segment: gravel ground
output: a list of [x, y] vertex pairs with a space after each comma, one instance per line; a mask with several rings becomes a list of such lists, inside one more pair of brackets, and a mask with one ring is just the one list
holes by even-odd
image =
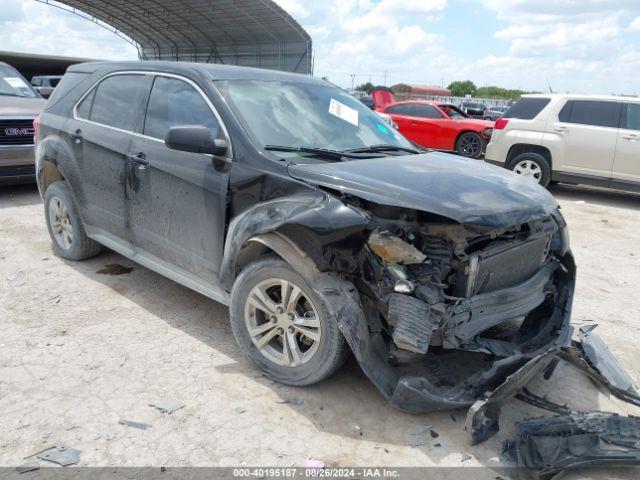
[[[475, 467], [473, 478], [495, 480], [501, 442], [514, 432], [513, 421], [526, 416], [537, 416], [545, 413], [513, 399], [503, 410], [501, 434], [479, 446], [469, 447], [463, 428], [465, 411], [412, 416], [391, 408], [353, 361], [323, 384], [299, 389], [278, 385], [261, 375], [241, 357], [231, 334], [227, 308], [108, 251], [87, 262], [72, 263], [53, 256], [37, 191], [32, 187], [3, 187], [0, 193], [0, 457], [0, 466], [15, 467], [28, 455], [60, 442], [81, 450], [81, 466], [301, 466], [309, 456], [323, 460], [328, 466], [436, 466]], [[640, 296], [637, 292], [639, 267], [640, 195], [561, 186], [553, 188], [568, 221], [579, 273], [574, 306], [574, 324], [599, 323], [598, 331], [634, 377], [640, 379], [637, 348], [640, 338]], [[598, 409], [639, 414], [638, 410], [600, 394], [581, 373], [562, 363], [550, 381], [536, 380], [530, 389], [578, 409]], [[184, 401], [185, 407], [169, 415], [148, 406], [164, 398]], [[635, 478], [629, 471], [611, 472], [591, 470], [588, 478]], [[119, 419], [152, 424], [147, 431], [120, 425]], [[436, 470], [429, 478], [452, 478], [448, 469]], [[429, 425], [438, 437], [433, 436], [420, 425]]]

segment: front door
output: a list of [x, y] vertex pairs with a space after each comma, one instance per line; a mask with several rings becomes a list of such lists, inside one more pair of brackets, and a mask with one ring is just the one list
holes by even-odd
[[79, 201], [88, 229], [96, 228], [102, 231], [93, 233], [107, 234], [125, 241], [129, 240], [127, 209], [124, 190], [127, 162], [127, 157], [140, 115], [146, 76], [136, 74], [117, 74], [105, 78], [84, 97], [75, 109], [75, 115], [65, 124], [65, 134], [75, 153], [77, 164], [82, 182], [78, 185]]
[[142, 136], [138, 135], [129, 149], [130, 181], [126, 187], [133, 246], [140, 251], [194, 276], [210, 285], [217, 281], [222, 255], [226, 221], [226, 203], [229, 177], [230, 159], [172, 150], [165, 146], [164, 139], [169, 129], [175, 126], [203, 125], [211, 129], [221, 138], [225, 138], [220, 123], [204, 93], [191, 81], [170, 76], [159, 75], [154, 78], [146, 110], [146, 117], [141, 127]]
[[613, 101], [585, 100], [569, 100], [560, 112], [557, 120], [551, 127], [553, 134], [560, 136], [562, 158], [554, 158], [553, 170], [560, 170], [586, 176], [603, 178], [606, 184], [611, 175], [616, 147], [621, 110], [621, 103]]
[[612, 174], [612, 184], [615, 182], [622, 182], [618, 185], [611, 185], [620, 187], [631, 186], [628, 182], [632, 182], [636, 184], [634, 189], [640, 188], [640, 103], [627, 103], [623, 105], [623, 118], [617, 144]]

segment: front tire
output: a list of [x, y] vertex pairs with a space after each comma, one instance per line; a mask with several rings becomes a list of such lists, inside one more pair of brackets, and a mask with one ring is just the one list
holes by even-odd
[[457, 139], [455, 147], [458, 154], [467, 157], [477, 159], [483, 154], [485, 143], [481, 136], [475, 132], [464, 132]]
[[254, 261], [243, 270], [235, 281], [231, 294], [230, 310], [231, 326], [237, 342], [244, 355], [270, 378], [287, 385], [300, 386], [310, 385], [328, 378], [344, 363], [349, 351], [335, 317], [330, 314], [326, 306], [327, 300], [314, 290], [307, 280], [282, 259], [274, 256]]
[[77, 261], [87, 259], [97, 255], [101, 250], [101, 245], [88, 237], [72, 196], [66, 183], [60, 181], [52, 184], [47, 188], [44, 197], [44, 204], [46, 224], [52, 241], [52, 248], [55, 254], [66, 259]]
[[530, 178], [544, 187], [549, 185], [551, 178], [551, 169], [549, 163], [545, 157], [537, 153], [531, 152], [519, 154], [510, 161], [507, 167], [509, 169], [520, 175]]

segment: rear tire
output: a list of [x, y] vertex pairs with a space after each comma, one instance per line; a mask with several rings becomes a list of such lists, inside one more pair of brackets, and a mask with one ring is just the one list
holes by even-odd
[[271, 256], [251, 262], [237, 277], [231, 292], [230, 313], [232, 330], [242, 353], [263, 372], [272, 379], [288, 385], [299, 386], [311, 385], [329, 377], [343, 364], [350, 352], [343, 335], [339, 330], [337, 320], [326, 307], [328, 301], [312, 288], [308, 281], [280, 257]]
[[484, 153], [485, 142], [479, 134], [475, 132], [464, 132], [457, 138], [455, 147], [458, 154], [467, 157], [477, 159]]
[[518, 155], [511, 160], [507, 166], [508, 169], [513, 171], [518, 174], [527, 177], [529, 177], [544, 187], [546, 187], [550, 184], [551, 178], [551, 168], [548, 161], [543, 155], [532, 152], [526, 152]]
[[77, 261], [86, 259], [96, 256], [101, 250], [101, 245], [89, 238], [86, 234], [82, 220], [79, 214], [69, 188], [65, 182], [60, 181], [49, 185], [44, 195], [44, 204], [46, 224], [52, 241], [52, 248], [55, 254], [66, 259]]

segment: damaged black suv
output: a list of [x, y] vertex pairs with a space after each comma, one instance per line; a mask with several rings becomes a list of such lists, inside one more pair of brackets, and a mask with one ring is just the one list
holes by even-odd
[[[243, 353], [271, 378], [290, 385], [308, 385], [332, 375], [351, 350], [367, 375], [394, 406], [412, 413], [473, 406], [470, 428], [476, 442], [497, 430], [496, 405], [516, 392], [560, 353], [572, 353], [570, 317], [575, 271], [565, 223], [552, 196], [537, 184], [500, 168], [448, 154], [420, 151], [372, 111], [340, 89], [313, 77], [229, 66], [154, 62], [81, 64], [70, 68], [42, 113], [37, 141], [37, 177], [54, 251], [65, 259], [80, 260], [97, 255], [102, 245], [230, 307], [232, 329]], [[613, 384], [623, 396], [630, 385]], [[595, 361], [589, 365], [595, 378], [599, 373]], [[574, 355], [576, 363], [583, 359], [584, 348]]]

